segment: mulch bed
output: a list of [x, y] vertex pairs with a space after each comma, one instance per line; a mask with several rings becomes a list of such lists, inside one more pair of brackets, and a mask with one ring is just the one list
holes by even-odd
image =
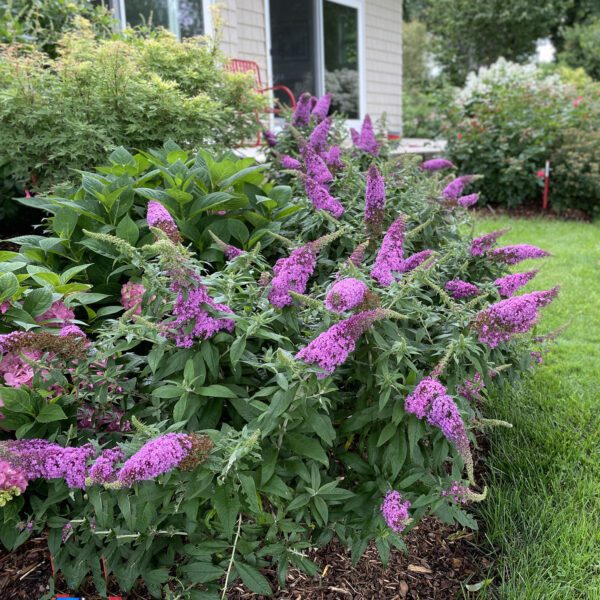
[[[275, 593], [274, 598], [292, 600], [371, 600], [375, 598], [383, 600], [449, 600], [461, 596], [462, 583], [478, 582], [489, 569], [490, 563], [477, 549], [477, 533], [445, 525], [435, 518], [427, 517], [405, 537], [408, 554], [392, 551], [388, 568], [383, 568], [374, 544], [369, 547], [357, 565], [353, 567], [348, 550], [335, 541], [310, 556], [319, 566], [319, 574], [313, 578], [292, 569], [288, 576], [288, 588]], [[25, 543], [14, 553], [0, 553], [0, 598], [15, 600], [36, 600], [47, 592], [51, 568], [45, 537], [36, 537]], [[255, 600], [259, 597], [245, 589], [239, 582], [226, 595], [231, 600]], [[78, 594], [89, 600], [100, 600], [90, 579]], [[147, 600], [151, 598], [141, 587], [122, 598], [129, 600]], [[55, 591], [61, 595], [70, 592], [59, 577]], [[264, 572], [276, 589], [276, 575], [273, 569]], [[116, 584], [110, 581], [109, 592], [118, 595]]]
[[543, 210], [538, 203], [526, 203], [517, 207], [510, 208], [502, 207], [495, 207], [488, 205], [474, 210], [475, 215], [482, 218], [493, 216], [507, 216], [511, 218], [526, 219], [541, 218], [551, 220], [562, 220], [586, 222], [592, 222], [591, 216], [583, 211], [576, 209], [566, 209], [559, 214], [555, 213], [551, 209]]

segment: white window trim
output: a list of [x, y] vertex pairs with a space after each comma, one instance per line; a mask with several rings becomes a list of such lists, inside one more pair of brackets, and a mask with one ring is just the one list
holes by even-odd
[[[357, 9], [358, 46], [359, 96], [359, 119], [346, 119], [347, 127], [358, 127], [366, 114], [366, 75], [365, 44], [365, 0], [326, 0], [342, 5]], [[313, 0], [316, 24], [316, 32], [317, 44], [316, 51], [317, 57], [315, 79], [317, 88], [314, 92], [320, 95], [325, 93], [324, 44], [323, 11], [323, 0]], [[270, 0], [264, 0], [265, 30], [267, 58], [267, 78], [269, 87], [274, 85], [273, 79], [272, 52], [272, 39], [270, 17]]]

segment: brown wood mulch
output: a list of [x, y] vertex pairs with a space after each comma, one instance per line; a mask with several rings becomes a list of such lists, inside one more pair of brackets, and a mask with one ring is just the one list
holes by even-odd
[[[477, 549], [477, 533], [445, 525], [435, 518], [427, 517], [404, 538], [409, 552], [392, 551], [388, 568], [383, 568], [374, 544], [370, 546], [356, 566], [352, 565], [349, 553], [340, 543], [335, 541], [309, 556], [319, 565], [319, 573], [313, 578], [295, 570], [290, 570], [286, 590], [278, 590], [275, 584], [276, 576], [273, 570], [264, 571], [276, 590], [274, 598], [290, 600], [373, 600], [449, 600], [462, 596], [463, 583], [475, 583], [484, 578], [490, 567], [488, 559]], [[13, 553], [0, 553], [0, 598], [15, 600], [36, 600], [47, 592], [51, 569], [45, 537], [34, 537]], [[258, 596], [248, 591], [237, 581], [226, 596], [232, 600], [257, 600]], [[101, 600], [90, 579], [78, 594], [89, 600]], [[151, 598], [142, 587], [123, 596], [123, 600], [147, 600]], [[59, 577], [55, 593], [68, 595], [69, 591]], [[109, 592], [115, 595], [120, 594], [112, 580], [109, 584]]]

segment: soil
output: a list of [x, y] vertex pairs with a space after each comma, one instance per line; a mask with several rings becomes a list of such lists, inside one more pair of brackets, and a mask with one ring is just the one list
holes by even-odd
[[536, 218], [541, 218], [551, 220], [571, 220], [583, 222], [591, 222], [591, 217], [583, 211], [576, 209], [566, 209], [558, 215], [550, 209], [544, 211], [539, 205], [539, 203], [531, 204], [526, 203], [517, 207], [510, 208], [502, 207], [495, 207], [488, 205], [474, 210], [475, 215], [483, 218], [493, 216], [507, 216], [511, 218], [529, 219]]

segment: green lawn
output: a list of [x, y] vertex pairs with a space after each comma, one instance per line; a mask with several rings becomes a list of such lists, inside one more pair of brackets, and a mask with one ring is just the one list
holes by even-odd
[[561, 287], [560, 297], [545, 311], [538, 330], [546, 332], [571, 323], [531, 380], [520, 389], [490, 399], [487, 416], [509, 420], [514, 426], [513, 430], [500, 429], [493, 432], [489, 462], [489, 499], [481, 505], [481, 514], [490, 551], [495, 561], [495, 587], [488, 597], [519, 600], [551, 600], [600, 599], [600, 224], [499, 218], [478, 221], [477, 231], [482, 233], [509, 226], [512, 231], [500, 239], [501, 243], [533, 243], [551, 252], [554, 257], [519, 265], [519, 271], [540, 265], [541, 271], [527, 289], [547, 289], [558, 283]]

